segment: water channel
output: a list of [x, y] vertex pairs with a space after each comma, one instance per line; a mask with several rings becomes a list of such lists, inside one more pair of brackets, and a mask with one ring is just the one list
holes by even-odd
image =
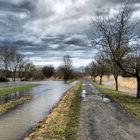
[[28, 93], [33, 95], [33, 99], [30, 101], [22, 105], [21, 105], [5, 114], [1, 115], [0, 118], [0, 140], [18, 140], [22, 138], [26, 133], [30, 129], [35, 126], [36, 126], [38, 122], [42, 120], [49, 112], [52, 107], [59, 101], [62, 96], [68, 89], [76, 84], [76, 82], [75, 82], [68, 84], [64, 84], [64, 82], [62, 81], [45, 81], [43, 82], [39, 82], [40, 85], [27, 92], [30, 92]]

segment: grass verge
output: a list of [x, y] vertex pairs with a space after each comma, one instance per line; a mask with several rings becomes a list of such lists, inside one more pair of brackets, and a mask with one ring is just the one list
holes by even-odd
[[20, 92], [28, 90], [38, 85], [34, 84], [29, 84], [27, 85], [16, 86], [8, 87], [4, 87], [2, 88], [1, 86], [0, 91], [0, 98], [7, 95], [11, 93], [18, 92], [19, 91]]
[[32, 96], [25, 96], [23, 97], [22, 97], [18, 99], [14, 99], [6, 103], [0, 105], [0, 114], [7, 112], [8, 110], [12, 109], [18, 105], [20, 105], [26, 102], [27, 101], [31, 100], [32, 98]]
[[131, 114], [136, 117], [136, 118], [140, 120], [140, 99], [136, 99], [135, 97], [129, 95], [125, 95], [127, 94], [119, 91], [117, 91], [113, 90], [105, 86], [96, 84], [97, 83], [93, 83], [98, 90], [103, 94], [111, 96], [112, 99], [118, 103], [126, 110]]
[[28, 137], [23, 140], [26, 140], [65, 140], [76, 140], [77, 134], [77, 130], [79, 118], [80, 108], [80, 97], [81, 87], [81, 83], [79, 83], [73, 88], [68, 91], [61, 99], [53, 109], [51, 113], [48, 116], [48, 117], [43, 120], [33, 131]]

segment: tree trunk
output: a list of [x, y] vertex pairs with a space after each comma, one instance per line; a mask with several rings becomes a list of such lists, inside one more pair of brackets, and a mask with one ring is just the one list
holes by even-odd
[[4, 79], [7, 80], [7, 71], [5, 69], [4, 74]]
[[15, 81], [16, 83], [16, 78], [17, 68], [15, 67], [13, 74], [14, 83]]
[[15, 83], [16, 79], [16, 72], [14, 70], [13, 74], [14, 72], [13, 76], [14, 74], [13, 80]]
[[21, 72], [20, 68], [18, 72], [19, 76], [21, 82], [22, 81], [22, 77], [21, 74], [22, 76]]
[[100, 75], [100, 85], [102, 85], [102, 77], [104, 76]]
[[118, 75], [116, 76], [114, 76], [115, 82], [115, 88], [117, 92], [118, 90]]
[[95, 81], [96, 77], [93, 77], [93, 82], [96, 82], [96, 79]]
[[7, 65], [5, 63], [4, 75], [5, 80], [7, 80], [7, 73], [8, 69], [7, 71]]
[[139, 100], [140, 96], [140, 77], [138, 75], [137, 80], [137, 97]]
[[9, 75], [12, 81], [14, 81], [13, 74], [11, 67], [9, 69], [9, 74], [11, 75]]

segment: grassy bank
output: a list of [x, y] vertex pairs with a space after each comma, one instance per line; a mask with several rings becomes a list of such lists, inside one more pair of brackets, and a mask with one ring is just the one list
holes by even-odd
[[95, 87], [101, 91], [101, 93], [107, 95], [111, 96], [113, 100], [120, 104], [124, 109], [125, 107], [125, 111], [126, 110], [131, 114], [135, 116], [136, 118], [140, 120], [140, 99], [136, 99], [135, 97], [128, 95], [125, 94], [125, 93], [118, 91], [116, 91], [106, 87], [106, 86], [99, 85], [95, 83], [94, 82]]
[[61, 99], [53, 109], [51, 113], [48, 116], [48, 117], [43, 120], [33, 131], [29, 136], [30, 137], [25, 138], [25, 140], [53, 140], [51, 139], [58, 140], [76, 140], [77, 133], [78, 121], [80, 110], [80, 100], [81, 84], [79, 83], [73, 88], [68, 91]]
[[0, 114], [3, 113], [7, 112], [8, 110], [12, 109], [18, 105], [20, 105], [26, 102], [27, 101], [32, 99], [32, 96], [25, 96], [23, 97], [22, 97], [18, 99], [14, 99], [6, 103], [0, 105]]
[[11, 93], [18, 92], [19, 90], [19, 92], [28, 90], [38, 85], [34, 84], [29, 84], [27, 85], [16, 86], [6, 87], [1, 87], [0, 90], [0, 98], [3, 96], [7, 95]]

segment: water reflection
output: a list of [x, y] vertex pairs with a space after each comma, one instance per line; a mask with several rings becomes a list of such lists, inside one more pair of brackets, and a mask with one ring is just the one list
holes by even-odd
[[13, 99], [18, 99], [22, 97], [30, 94], [30, 90], [26, 90], [28, 91], [17, 92], [6, 95], [1, 97], [0, 100], [0, 104], [6, 103], [7, 102]]
[[50, 110], [58, 101], [66, 90], [75, 85], [76, 82], [74, 82], [70, 84], [65, 84], [61, 81], [49, 81], [47, 82], [41, 82], [41, 85], [37, 87], [30, 91], [34, 97], [31, 101], [23, 105], [22, 105], [15, 109], [4, 115], [0, 116], [0, 140], [14, 140], [21, 139], [21, 138], [29, 129], [30, 128], [37, 124], [37, 122], [38, 122], [46, 116]]

